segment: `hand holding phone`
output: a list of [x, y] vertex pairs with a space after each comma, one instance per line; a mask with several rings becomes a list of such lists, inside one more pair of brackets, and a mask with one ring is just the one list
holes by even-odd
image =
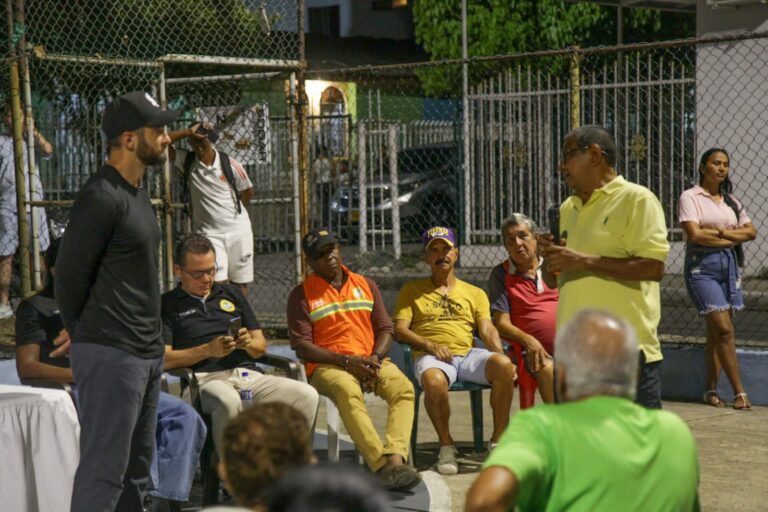
[[232, 337], [237, 340], [239, 332], [242, 327], [242, 317], [235, 317], [230, 319], [228, 327], [228, 335]]

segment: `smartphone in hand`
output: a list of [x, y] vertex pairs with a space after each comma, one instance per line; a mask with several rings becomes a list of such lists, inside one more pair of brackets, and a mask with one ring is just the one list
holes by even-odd
[[554, 206], [549, 208], [548, 213], [548, 219], [549, 229], [554, 238], [554, 245], [561, 245], [560, 218], [560, 210], [559, 206]]
[[230, 319], [228, 327], [228, 335], [236, 339], [238, 338], [238, 334], [242, 326], [242, 317], [235, 317]]

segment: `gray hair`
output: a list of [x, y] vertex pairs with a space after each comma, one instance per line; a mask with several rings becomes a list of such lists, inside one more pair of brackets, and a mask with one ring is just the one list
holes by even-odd
[[612, 167], [616, 166], [616, 156], [617, 152], [615, 143], [610, 133], [604, 127], [597, 125], [585, 125], [578, 128], [573, 129], [566, 135], [565, 140], [573, 139], [580, 148], [584, 148], [594, 144], [598, 145], [602, 150], [608, 165]]
[[537, 225], [532, 219], [525, 215], [521, 213], [513, 213], [502, 222], [501, 229], [502, 240], [503, 239], [506, 229], [511, 226], [515, 226], [521, 224], [527, 224], [529, 230], [534, 234], [537, 229]]
[[584, 309], [579, 312], [558, 331], [555, 346], [555, 359], [557, 364], [563, 366], [566, 372], [566, 380], [569, 399], [575, 400], [599, 395], [624, 397], [632, 399], [635, 397], [639, 352], [634, 330], [627, 322], [608, 312], [594, 309]]

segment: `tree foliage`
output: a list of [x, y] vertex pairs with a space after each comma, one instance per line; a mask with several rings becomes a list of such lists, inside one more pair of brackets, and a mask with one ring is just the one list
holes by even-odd
[[[575, 45], [584, 47], [615, 44], [617, 38], [616, 9], [586, 2], [575, 3], [562, 0], [467, 0], [468, 55], [473, 56], [504, 55], [523, 52], [560, 49]], [[413, 9], [416, 40], [430, 55], [432, 60], [461, 58], [461, 2], [457, 0], [416, 0]], [[693, 15], [682, 15], [642, 9], [626, 9], [624, 23], [625, 43], [661, 37], [665, 39], [692, 36], [694, 29]], [[460, 81], [460, 65], [419, 70], [419, 75], [427, 93], [435, 95], [454, 94]], [[484, 68], [475, 64], [474, 69]]]

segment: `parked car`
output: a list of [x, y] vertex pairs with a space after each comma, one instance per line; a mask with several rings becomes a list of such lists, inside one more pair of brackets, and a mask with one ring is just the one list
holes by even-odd
[[[457, 145], [448, 143], [410, 147], [398, 152], [398, 197], [401, 235], [404, 240], [417, 239], [423, 230], [432, 225], [445, 225], [456, 228], [459, 217], [460, 193], [459, 181], [461, 168]], [[333, 228], [339, 232], [343, 238], [357, 239], [359, 220], [359, 191], [356, 180], [351, 186], [343, 185], [336, 190], [329, 204]], [[382, 179], [370, 180], [367, 184], [367, 225], [369, 230], [392, 229], [392, 206], [391, 183], [388, 169], [384, 169]]]

